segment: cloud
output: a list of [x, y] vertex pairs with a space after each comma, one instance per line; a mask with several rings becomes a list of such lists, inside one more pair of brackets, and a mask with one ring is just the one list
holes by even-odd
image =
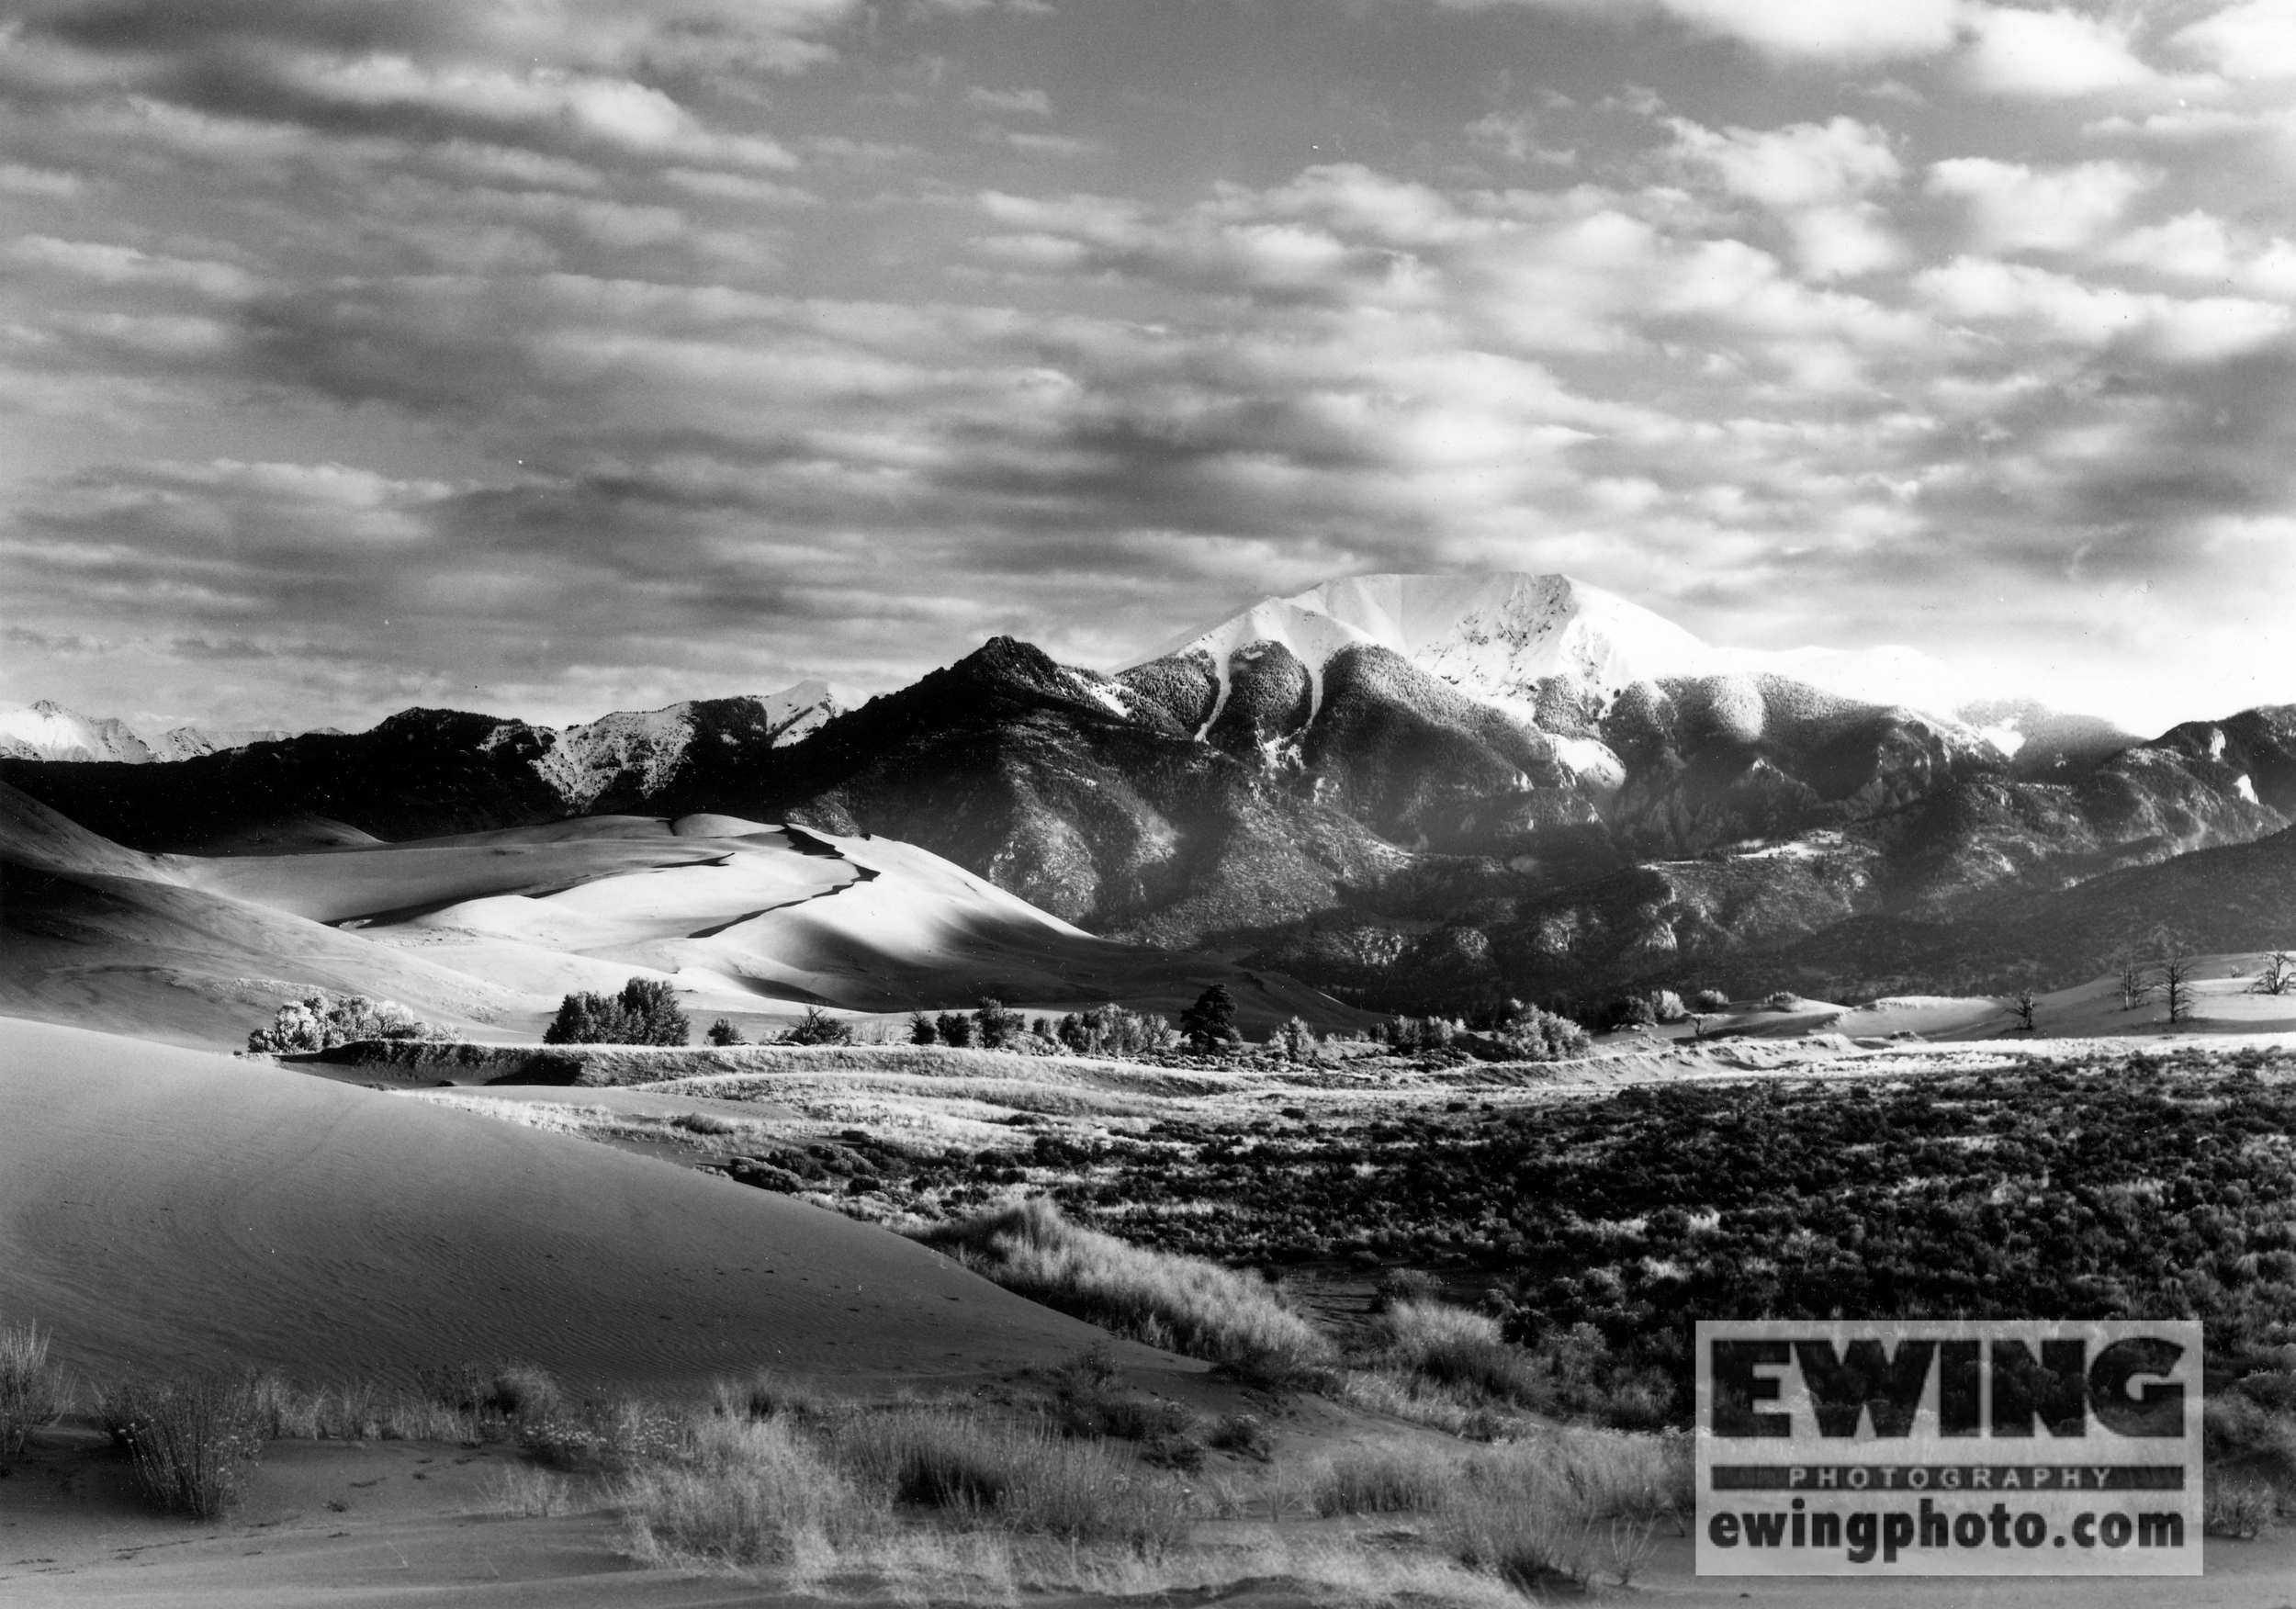
[[1854, 200], [1896, 182], [1904, 171], [1885, 130], [1838, 116], [1826, 124], [1803, 123], [1764, 132], [1735, 127], [1716, 131], [1684, 119], [1674, 119], [1675, 152], [1685, 160], [1711, 169], [1729, 191], [1781, 211]]
[[2296, 243], [2280, 237], [2263, 238], [2246, 231], [2237, 231], [2214, 215], [2195, 210], [2123, 235], [2103, 246], [2099, 254], [2107, 262], [2137, 267], [2167, 277], [2234, 287], [2264, 297], [2296, 302]]
[[2174, 44], [2232, 78], [2272, 78], [2296, 76], [2296, 0], [2242, 0], [2184, 28], [2171, 38]]
[[2101, 287], [2032, 266], [1965, 257], [1917, 276], [1917, 289], [1948, 316], [1969, 321], [2016, 323], [2054, 338], [2097, 348], [2116, 343], [2169, 364], [2216, 364], [2279, 343], [2296, 322], [2296, 315], [2285, 305], [2244, 298], [2211, 297], [2188, 299]]
[[1887, 5], [1844, 4], [1838, 0], [1441, 0], [1442, 4], [1465, 10], [1518, 4], [1618, 20], [1660, 14], [1701, 34], [1739, 42], [1782, 62], [1851, 65], [1936, 54], [1952, 46], [1964, 7], [1962, 0], [1898, 0]]
[[975, 108], [996, 113], [1041, 117], [1050, 117], [1052, 111], [1051, 101], [1043, 90], [1032, 88], [994, 90], [976, 85], [968, 88], [964, 96], [965, 104]]
[[[22, 217], [0, 253], [0, 367], [17, 467], [0, 497], [0, 593], [49, 640], [110, 644], [101, 658], [13, 656], [0, 690], [132, 711], [166, 697], [209, 719], [350, 725], [415, 701], [563, 718], [823, 675], [887, 687], [1007, 631], [1085, 662], [1112, 662], [1244, 597], [1367, 568], [1576, 567], [1728, 641], [1924, 639], [2011, 670], [2060, 664], [2081, 702], [2112, 677], [2167, 685], [2184, 658], [2144, 665], [2133, 589], [2150, 579], [2163, 619], [2206, 623], [2296, 497], [2296, 298], [2273, 151], [2102, 127], [2125, 107], [2003, 95], [1974, 109], [1954, 42], [1978, 8], [1584, 4], [1571, 25], [1493, 6], [1475, 18], [1334, 6], [1311, 53], [1264, 7], [1209, 8], [1184, 60], [1142, 48], [1122, 7], [1064, 9], [1062, 41], [979, 7], [528, 0], [357, 7], [320, 0], [108, 1], [29, 10], [0, 58], [1, 185]], [[1860, 93], [1855, 116], [1795, 112], [1894, 57], [1930, 102]], [[2269, 95], [2241, 88], [2193, 105], [2270, 137]], [[2144, 139], [2152, 165], [2066, 158], [2082, 138]], [[2167, 80], [2108, 94], [2159, 118]], [[1485, 98], [1406, 93], [1435, 80]]]
[[2063, 99], [2152, 85], [2158, 75], [2132, 51], [2128, 31], [2110, 21], [2063, 9], [2043, 11], [1994, 6], [1974, 11], [1968, 20], [1975, 37], [1960, 64], [1964, 81], [1980, 93], [2045, 99]]
[[2119, 162], [2092, 162], [2050, 169], [1981, 157], [1951, 159], [1931, 164], [1927, 186], [1931, 194], [1959, 198], [1968, 204], [1973, 242], [1980, 251], [2072, 251], [2088, 244], [2116, 223], [2130, 202], [2159, 181], [2157, 173]]
[[1839, 116], [1827, 124], [1802, 123], [1766, 132], [1736, 128], [1716, 131], [1685, 119], [1674, 119], [1674, 154], [1690, 167], [1709, 174], [1729, 193], [1756, 202], [1782, 217], [1805, 275], [1822, 279], [1852, 277], [1897, 265], [1907, 254], [1882, 208], [1865, 197], [1872, 192], [1895, 186], [1904, 171], [1885, 130]]

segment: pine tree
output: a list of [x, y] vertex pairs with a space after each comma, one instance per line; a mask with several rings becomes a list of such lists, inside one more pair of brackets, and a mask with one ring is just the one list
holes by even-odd
[[1232, 996], [1222, 985], [1215, 984], [1201, 994], [1193, 1005], [1181, 1013], [1179, 1027], [1192, 1047], [1201, 1052], [1215, 1052], [1241, 1041], [1234, 1025], [1235, 1007]]

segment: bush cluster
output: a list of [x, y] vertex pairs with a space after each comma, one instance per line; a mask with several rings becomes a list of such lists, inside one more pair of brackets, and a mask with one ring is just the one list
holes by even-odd
[[317, 1053], [347, 1043], [371, 1040], [434, 1041], [446, 1037], [397, 1003], [354, 995], [339, 996], [317, 990], [298, 1001], [280, 1006], [270, 1027], [252, 1031], [247, 1043], [250, 1052], [271, 1054]]
[[1176, 1041], [1172, 1027], [1162, 1015], [1136, 1013], [1111, 1002], [1081, 1014], [1065, 1014], [1052, 1027], [1052, 1036], [1063, 1047], [1077, 1054], [1114, 1059], [1130, 1059], [1169, 1048]]
[[692, 1024], [677, 1002], [675, 991], [666, 981], [631, 978], [617, 996], [580, 993], [565, 995], [558, 1012], [543, 1037], [545, 1044], [685, 1045]]

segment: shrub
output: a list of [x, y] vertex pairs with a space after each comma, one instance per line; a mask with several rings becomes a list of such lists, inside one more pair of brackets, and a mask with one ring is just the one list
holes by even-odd
[[1791, 1010], [1797, 1005], [1797, 996], [1790, 991], [1774, 991], [1764, 997], [1762, 1003], [1765, 1007], [1774, 1010]]
[[245, 1480], [263, 1454], [262, 1414], [250, 1381], [210, 1375], [171, 1379], [156, 1385], [107, 1391], [99, 1407], [99, 1417], [131, 1457], [139, 1487], [164, 1510], [182, 1510], [197, 1519], [212, 1520], [237, 1501]]
[[1265, 1421], [1257, 1415], [1248, 1412], [1236, 1412], [1221, 1416], [1213, 1425], [1208, 1438], [1210, 1446], [1263, 1462], [1271, 1461], [1274, 1450], [1274, 1442]]
[[1433, 1274], [1419, 1268], [1397, 1268], [1383, 1275], [1374, 1288], [1374, 1311], [1383, 1312], [1398, 1303], [1433, 1303], [1440, 1300], [1443, 1288], [1440, 1280]]
[[936, 1018], [935, 1025], [938, 1035], [942, 1043], [953, 1047], [967, 1047], [973, 1043], [976, 1026], [974, 1019], [968, 1015], [943, 1012]]
[[1223, 985], [1214, 984], [1205, 990], [1191, 1006], [1182, 1012], [1178, 1027], [1191, 1048], [1203, 1054], [1225, 1050], [1241, 1041], [1234, 1024], [1235, 1002]]
[[1689, 1012], [1679, 994], [1672, 990], [1660, 989], [1650, 992], [1647, 997], [1656, 1022], [1663, 1024], [1681, 1023], [1688, 1018]]
[[1160, 1553], [1185, 1536], [1187, 1521], [1187, 1495], [1171, 1479], [1100, 1443], [1061, 1441], [1045, 1427], [973, 1412], [936, 1409], [900, 1409], [861, 1416], [838, 1428], [835, 1444], [839, 1462], [861, 1483], [897, 1502], [947, 1511], [964, 1520], [1077, 1542], [1117, 1542], [1149, 1556]]
[[518, 1446], [538, 1462], [563, 1471], [623, 1471], [659, 1463], [677, 1461], [690, 1455], [695, 1426], [684, 1416], [643, 1402], [626, 1401], [609, 1403], [587, 1403], [576, 1411], [536, 1410], [516, 1418]]
[[1133, 1246], [1115, 1237], [1071, 1224], [1048, 1201], [1038, 1199], [919, 1232], [923, 1243], [954, 1254], [993, 1280], [1036, 1300], [1128, 1335], [1274, 1379], [1326, 1367], [1334, 1354], [1330, 1340], [1281, 1301], [1265, 1282], [1204, 1261]]
[[1609, 1031], [1655, 1025], [1659, 1019], [1657, 1009], [1649, 996], [1634, 996], [1622, 997], [1610, 1003], [1602, 1009], [1601, 1019]]
[[1160, 1015], [1134, 1013], [1111, 1002], [1083, 1014], [1067, 1014], [1052, 1026], [1052, 1036], [1064, 1047], [1079, 1054], [1121, 1058], [1133, 1057], [1164, 1048], [1173, 1034], [1169, 1023]]
[[1318, 1513], [1327, 1517], [1337, 1514], [1423, 1513], [1438, 1512], [1455, 1498], [1458, 1483], [1458, 1463], [1454, 1459], [1414, 1447], [1352, 1448], [1334, 1456], [1313, 1482], [1312, 1500]]
[[691, 1022], [677, 1004], [674, 990], [666, 981], [631, 978], [616, 996], [585, 993], [565, 995], [557, 1017], [543, 1036], [545, 1044], [684, 1045], [689, 1038]]
[[748, 1042], [737, 1028], [728, 1019], [721, 1018], [711, 1024], [705, 1032], [706, 1042], [715, 1047], [726, 1048], [740, 1046]]
[[853, 1041], [853, 1031], [850, 1022], [816, 1007], [807, 1007], [797, 1022], [781, 1036], [780, 1042], [792, 1045], [850, 1045]]
[[1278, 1027], [1270, 1041], [1289, 1062], [1299, 1063], [1312, 1059], [1321, 1042], [1311, 1027], [1301, 1018], [1295, 1015]]
[[557, 1379], [546, 1369], [511, 1358], [465, 1363], [442, 1368], [433, 1378], [432, 1393], [438, 1401], [463, 1413], [494, 1412], [512, 1420], [552, 1415], [565, 1407], [566, 1395]]
[[362, 1040], [435, 1040], [445, 1037], [397, 1003], [354, 995], [338, 996], [318, 990], [298, 1001], [279, 1007], [272, 1026], [250, 1033], [247, 1049], [252, 1052], [276, 1054], [314, 1053]]
[[1531, 1061], [1556, 1061], [1581, 1055], [1591, 1047], [1591, 1037], [1583, 1027], [1569, 1018], [1512, 999], [1500, 1016], [1493, 1031], [1500, 1045], [1509, 1059]]
[[890, 1517], [884, 1496], [869, 1493], [838, 1468], [794, 1424], [783, 1418], [757, 1421], [717, 1420], [698, 1428], [689, 1460], [678, 1466], [643, 1470], [625, 1481], [616, 1491], [639, 1558], [658, 1565], [704, 1562], [738, 1567], [794, 1562], [806, 1555], [861, 1543], [886, 1529]]
[[40, 1333], [33, 1322], [0, 1326], [0, 1468], [23, 1455], [33, 1431], [58, 1419], [68, 1404], [69, 1390], [61, 1371], [48, 1363], [49, 1337]]
[[1386, 1019], [1379, 1027], [1380, 1037], [1391, 1051], [1403, 1054], [1434, 1052], [1448, 1050], [1464, 1030], [1459, 1023], [1438, 1017], [1398, 1017]]
[[974, 1016], [974, 1040], [981, 1048], [988, 1050], [1006, 1050], [1026, 1029], [1020, 1016], [1008, 1010], [1001, 1001], [992, 996], [983, 996]]
[[1695, 1009], [1702, 1013], [1718, 1013], [1728, 1010], [1731, 1004], [1729, 996], [1724, 992], [1716, 989], [1708, 988], [1697, 991], [1693, 997], [1692, 1003]]
[[827, 1412], [822, 1399], [809, 1388], [793, 1382], [771, 1369], [759, 1369], [745, 1380], [720, 1379], [713, 1388], [712, 1410], [722, 1417], [761, 1419], [781, 1416], [801, 1421], [824, 1419]]
[[1681, 1514], [1690, 1497], [1686, 1438], [1634, 1436], [1607, 1432], [1563, 1432], [1477, 1454], [1465, 1462], [1462, 1495], [1440, 1514], [1432, 1532], [1465, 1563], [1492, 1571], [1521, 1588], [1536, 1590], [1551, 1576], [1588, 1584], [1605, 1572], [1626, 1584], [1647, 1559], [1653, 1528], [1660, 1514]]
[[1543, 1406], [1546, 1397], [1527, 1356], [1502, 1339], [1499, 1322], [1485, 1315], [1431, 1302], [1403, 1300], [1391, 1303], [1380, 1316], [1377, 1333], [1385, 1359], [1393, 1367], [1446, 1387], [1523, 1406]]
[[2270, 1482], [2252, 1477], [2233, 1477], [2208, 1480], [2204, 1488], [2202, 1530], [2208, 1535], [2245, 1540], [2254, 1540], [2273, 1525], [2278, 1516], [2279, 1500], [2277, 1491]]

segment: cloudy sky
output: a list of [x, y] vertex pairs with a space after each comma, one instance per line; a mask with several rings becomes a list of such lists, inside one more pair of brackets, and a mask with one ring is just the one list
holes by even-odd
[[1009, 632], [1076, 663], [1116, 664], [1269, 593], [1370, 570], [1562, 569], [1644, 602], [1715, 641], [1761, 647], [1908, 642], [2001, 686], [2153, 727], [2296, 692], [2296, 0], [2034, 6], [1958, 0], [12, 0], [0, 30], [0, 704], [45, 697], [138, 721], [359, 725], [418, 702], [559, 721], [821, 676], [883, 690]]

